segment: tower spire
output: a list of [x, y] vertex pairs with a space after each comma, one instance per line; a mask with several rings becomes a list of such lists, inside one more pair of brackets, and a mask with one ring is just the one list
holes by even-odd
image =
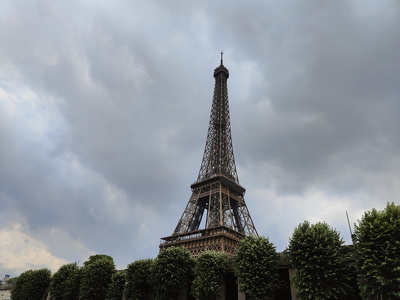
[[[230, 123], [227, 81], [229, 77], [229, 70], [223, 66], [223, 52], [221, 52], [221, 64], [214, 71], [215, 84], [206, 144], [200, 169], [196, 182], [191, 185], [192, 194], [186, 207], [172, 235], [161, 239], [160, 250], [173, 246], [184, 246], [195, 256], [206, 250], [214, 250], [224, 252], [231, 256], [234, 255], [236, 246], [240, 239], [248, 235], [258, 235], [244, 200], [245, 189], [239, 183], [233, 152]], [[202, 222], [204, 214], [206, 219]]]
[[234, 157], [231, 133], [228, 95], [227, 82], [229, 75], [229, 71], [222, 64], [222, 56], [223, 52], [221, 52], [221, 65], [214, 70], [215, 85], [212, 105], [211, 109], [209, 125], [205, 148], [202, 162], [198, 176], [197, 181], [201, 181], [216, 175], [222, 175], [239, 184]]
[[224, 54], [222, 50], [220, 54], [221, 54], [221, 63], [219, 64], [223, 65], [223, 54]]

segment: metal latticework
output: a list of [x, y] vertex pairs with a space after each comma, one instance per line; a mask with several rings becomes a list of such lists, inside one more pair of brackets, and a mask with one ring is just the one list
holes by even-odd
[[214, 70], [215, 83], [214, 92], [209, 125], [205, 149], [202, 162], [197, 181], [200, 181], [211, 177], [215, 175], [222, 174], [225, 176], [238, 183], [238, 177], [234, 158], [231, 134], [227, 80], [229, 77], [229, 71], [223, 66], [221, 61], [221, 65]]
[[191, 185], [192, 195], [172, 235], [161, 239], [160, 250], [173, 246], [185, 246], [195, 256], [206, 250], [214, 250], [224, 252], [233, 257], [237, 243], [240, 239], [248, 235], [258, 235], [244, 200], [245, 189], [239, 183], [234, 157], [231, 134], [227, 82], [230, 73], [223, 65], [221, 55], [221, 65], [214, 70], [215, 85], [206, 145], [197, 181]]

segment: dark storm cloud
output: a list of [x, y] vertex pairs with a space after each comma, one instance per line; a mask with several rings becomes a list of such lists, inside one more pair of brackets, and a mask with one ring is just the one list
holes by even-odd
[[[174, 188], [182, 179], [182, 166], [186, 165], [187, 154], [178, 146], [194, 140], [200, 145], [199, 139], [181, 137], [182, 131], [197, 127], [196, 117], [189, 117], [181, 114], [182, 110], [196, 112], [190, 98], [201, 93], [196, 86], [191, 91], [171, 92], [194, 83], [194, 72], [187, 69], [189, 57], [180, 58], [169, 52], [172, 44], [179, 43], [180, 36], [167, 36], [162, 29], [158, 36], [150, 31], [143, 31], [144, 21], [139, 22], [130, 30], [114, 20], [122, 8], [111, 7], [112, 17], [96, 11], [77, 12], [76, 8], [63, 4], [46, 3], [27, 8], [11, 6], [8, 18], [11, 22], [10, 31], [15, 30], [14, 35], [24, 40], [24, 47], [19, 44], [21, 40], [9, 38], [17, 52], [9, 51], [6, 57], [15, 68], [19, 85], [25, 85], [34, 98], [51, 98], [51, 100], [26, 99], [28, 106], [30, 101], [37, 101], [42, 107], [55, 102], [52, 114], [56, 113], [64, 124], [62, 130], [53, 132], [51, 149], [44, 149], [42, 144], [50, 137], [46, 134], [28, 154], [23, 148], [23, 137], [15, 133], [7, 144], [20, 143], [20, 151], [13, 153], [13, 159], [3, 156], [5, 162], [10, 162], [9, 173], [3, 182], [5, 195], [10, 196], [13, 204], [9, 206], [22, 211], [32, 229], [61, 227], [74, 239], [82, 240], [88, 248], [106, 252], [127, 237], [138, 243], [124, 243], [131, 248], [143, 243], [139, 230], [158, 230], [155, 238], [149, 239], [153, 246], [152, 253], [157, 253], [158, 238], [168, 233], [160, 231], [166, 209], [171, 205], [169, 199], [178, 198]], [[104, 195], [104, 188], [107, 184], [117, 191], [113, 197], [124, 198], [114, 206], [125, 205], [128, 211], [122, 224], [114, 213], [118, 208], [106, 203], [111, 195]], [[112, 250], [111, 254], [125, 253], [121, 260], [125, 262], [136, 256], [148, 255], [148, 249], [139, 249], [139, 254], [125, 254], [131, 252], [123, 247]], [[32, 112], [48, 122], [41, 109], [37, 108]], [[129, 18], [143, 19], [139, 11]], [[32, 26], [34, 35], [21, 30]], [[159, 21], [163, 21], [156, 9], [149, 8], [158, 16]], [[29, 126], [22, 126], [21, 131], [30, 131]], [[165, 22], [170, 23], [173, 16], [167, 16]], [[65, 14], [59, 15], [64, 8]], [[26, 165], [33, 165], [31, 170]]]
[[[297, 189], [303, 189], [320, 177], [327, 181], [344, 167], [341, 162], [351, 163], [351, 168], [361, 171], [367, 168], [366, 172], [373, 171], [365, 164], [369, 157], [372, 162], [380, 151], [382, 157], [398, 153], [399, 148], [387, 149], [381, 142], [391, 143], [392, 130], [399, 127], [398, 120], [395, 116], [400, 109], [397, 100], [399, 92], [399, 54], [393, 49], [400, 49], [400, 43], [396, 37], [399, 20], [393, 14], [382, 23], [380, 15], [359, 16], [353, 2], [338, 2], [342, 5], [331, 2], [318, 5], [319, 9], [311, 9], [300, 22], [302, 26], [292, 28], [293, 32], [288, 37], [303, 41], [285, 50], [285, 58], [273, 53], [265, 58], [269, 61], [269, 89], [260, 91], [259, 102], [265, 98], [268, 104], [262, 116], [250, 107], [249, 114], [261, 116], [252, 120], [245, 130], [258, 130], [259, 134], [248, 135], [245, 144], [249, 159], [268, 159], [298, 174], [294, 178], [295, 182], [282, 182], [283, 188], [292, 184], [298, 185]], [[290, 64], [281, 69], [281, 59], [289, 60]], [[259, 136], [265, 137], [260, 145]], [[278, 42], [273, 48], [280, 48]], [[364, 188], [358, 185], [353, 188]], [[252, 136], [257, 139], [249, 140]]]
[[[267, 235], [283, 250], [294, 227], [302, 220], [323, 218], [342, 230], [340, 217], [329, 213], [330, 209], [340, 214], [346, 209], [353, 211], [352, 218], [359, 218], [362, 211], [396, 200], [399, 157], [398, 122], [400, 75], [399, 6], [395, 1], [382, 3], [342, 1], [269, 2], [257, 1], [250, 3], [220, 1], [195, 4], [178, 1], [146, 2], [133, 1], [101, 2], [3, 1], [0, 5], [0, 38], [7, 42], [0, 50], [1, 145], [0, 188], [0, 203], [8, 214], [7, 221], [22, 224], [19, 230], [43, 242], [54, 256], [70, 261], [81, 259], [93, 252], [111, 254], [121, 267], [136, 259], [156, 255], [159, 238], [172, 232], [190, 196], [190, 185], [197, 177], [206, 135], [214, 82], [212, 72], [219, 62], [219, 51], [225, 51], [224, 62], [230, 71], [229, 90], [233, 139], [240, 180], [247, 189], [246, 200], [260, 234]], [[275, 217], [283, 215], [290, 220], [281, 225]]]

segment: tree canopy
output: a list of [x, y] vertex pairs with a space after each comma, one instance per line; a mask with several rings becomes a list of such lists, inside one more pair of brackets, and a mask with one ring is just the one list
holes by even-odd
[[147, 299], [152, 287], [151, 286], [151, 270], [154, 260], [152, 259], [142, 259], [131, 263], [127, 266], [126, 273], [126, 284], [124, 293], [127, 300], [138, 300]]
[[196, 299], [208, 300], [212, 300], [216, 299], [219, 294], [219, 289], [223, 281], [223, 276], [228, 266], [228, 257], [225, 253], [214, 251], [204, 251], [196, 260], [196, 265], [194, 269], [195, 273], [195, 278], [192, 287], [192, 293]]
[[269, 240], [268, 238], [262, 236], [258, 237], [252, 236], [248, 236], [240, 241], [236, 250], [235, 265], [235, 272], [241, 291], [246, 293], [253, 299], [272, 299], [273, 295], [279, 286], [279, 280], [276, 272], [277, 262], [277, 255], [275, 247]]
[[171, 247], [162, 251], [157, 257], [152, 267], [152, 279], [157, 299], [166, 300], [175, 299], [179, 299], [179, 292], [180, 288], [186, 285], [188, 281], [188, 277], [193, 265], [191, 255], [187, 249], [180, 247]]
[[361, 220], [359, 220], [355, 227], [354, 237], [356, 245], [358, 270], [360, 278], [360, 286], [362, 294], [366, 299], [400, 299], [400, 206], [396, 206], [394, 203], [388, 204], [385, 209], [381, 211], [374, 209], [365, 213]]
[[294, 231], [287, 250], [288, 255], [294, 267], [298, 268], [296, 276], [294, 280], [294, 284], [297, 289], [298, 299], [344, 299], [351, 291], [351, 272], [348, 263], [348, 252], [342, 247], [344, 242], [337, 231], [324, 222], [321, 222], [311, 225], [307, 220], [297, 227]]
[[79, 294], [80, 286], [83, 274], [83, 268], [81, 267], [77, 267], [70, 275], [66, 280], [64, 290], [62, 297], [63, 300], [78, 300], [79, 298]]
[[21, 274], [16, 281], [16, 285], [13, 289], [11, 293], [11, 298], [14, 300], [24, 300], [28, 299], [35, 300], [41, 300], [44, 296], [50, 283], [51, 274], [50, 270], [43, 268], [45, 269], [33, 270], [29, 270]]
[[67, 283], [68, 278], [72, 276], [75, 271], [78, 268], [75, 262], [70, 264], [66, 264], [60, 267], [58, 271], [52, 275], [50, 283], [49, 290], [53, 300], [62, 299], [63, 295], [66, 289]]
[[79, 300], [104, 300], [106, 297], [109, 284], [112, 282], [112, 277], [115, 271], [115, 266], [113, 260], [110, 256], [104, 256], [98, 255], [95, 257], [91, 256], [88, 261], [84, 263], [79, 293]]
[[112, 275], [112, 279], [111, 282], [108, 287], [107, 295], [107, 299], [110, 300], [121, 300], [123, 297], [124, 290], [126, 282], [125, 271], [126, 270], [121, 270], [123, 271], [117, 271]]

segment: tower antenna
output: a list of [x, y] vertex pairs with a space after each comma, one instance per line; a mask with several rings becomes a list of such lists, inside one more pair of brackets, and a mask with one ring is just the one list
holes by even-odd
[[347, 211], [346, 209], [346, 214], [349, 228], [351, 236], [353, 235], [352, 232], [350, 223], [349, 218]]
[[222, 50], [220, 54], [221, 54], [221, 65], [223, 65], [223, 54], [224, 54]]
[[351, 227], [348, 214], [346, 209], [346, 214], [349, 228], [351, 236], [352, 241], [355, 246], [353, 235], [351, 228]]

